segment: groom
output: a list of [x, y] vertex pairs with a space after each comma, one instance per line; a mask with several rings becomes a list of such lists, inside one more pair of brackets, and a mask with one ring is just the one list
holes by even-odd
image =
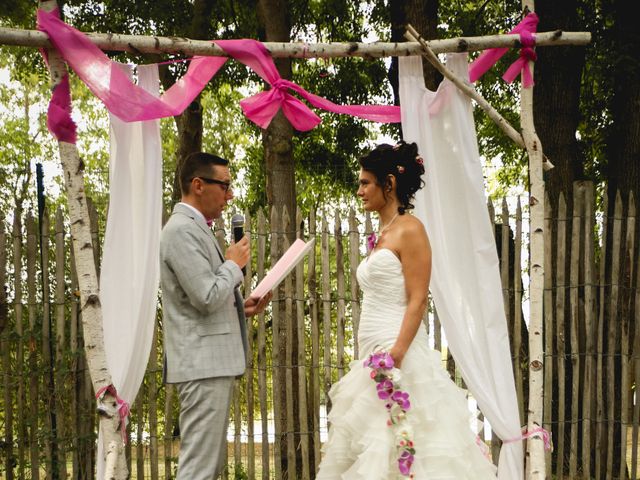
[[226, 437], [230, 405], [235, 377], [243, 375], [246, 364], [247, 341], [245, 318], [263, 311], [272, 296], [266, 296], [261, 301], [243, 299], [238, 288], [243, 279], [242, 269], [250, 258], [249, 243], [246, 237], [228, 247], [224, 256], [209, 225], [221, 215], [228, 202], [233, 199], [228, 161], [209, 153], [196, 152], [186, 158], [179, 175], [182, 197], [162, 231], [160, 250], [165, 360], [164, 365], [164, 382], [175, 384], [180, 400], [180, 423], [181, 441], [177, 480], [212, 480], [221, 473], [227, 446]]

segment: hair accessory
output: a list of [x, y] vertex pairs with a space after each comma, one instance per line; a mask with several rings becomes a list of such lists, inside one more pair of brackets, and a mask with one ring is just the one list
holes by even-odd
[[397, 165], [397, 170], [400, 174], [404, 173], [405, 169], [405, 167], [400, 165]]
[[417, 164], [422, 165], [424, 164], [424, 162], [423, 158], [419, 155], [417, 156], [416, 156], [415, 160]]

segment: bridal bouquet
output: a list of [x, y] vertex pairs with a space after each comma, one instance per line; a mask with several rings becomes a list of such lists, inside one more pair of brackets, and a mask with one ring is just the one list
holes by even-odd
[[384, 350], [374, 351], [363, 364], [371, 369], [371, 378], [375, 381], [378, 398], [384, 401], [389, 417], [386, 424], [394, 430], [396, 447], [398, 451], [398, 469], [403, 477], [413, 478], [411, 467], [414, 461], [415, 450], [413, 442], [413, 432], [406, 418], [406, 413], [411, 407], [408, 393], [400, 389], [400, 371], [394, 367], [394, 361], [390, 354]]

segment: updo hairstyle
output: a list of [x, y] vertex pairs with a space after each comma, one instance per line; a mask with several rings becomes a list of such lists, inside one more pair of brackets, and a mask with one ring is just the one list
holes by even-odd
[[386, 199], [387, 189], [390, 185], [389, 175], [393, 175], [396, 180], [396, 194], [400, 203], [398, 210], [399, 214], [404, 214], [407, 209], [411, 209], [415, 206], [410, 203], [413, 199], [416, 192], [425, 185], [421, 177], [425, 172], [423, 159], [419, 156], [417, 145], [413, 143], [406, 143], [402, 141], [394, 146], [387, 144], [380, 144], [369, 153], [358, 160], [362, 169], [371, 173], [376, 177], [377, 183], [382, 189]]

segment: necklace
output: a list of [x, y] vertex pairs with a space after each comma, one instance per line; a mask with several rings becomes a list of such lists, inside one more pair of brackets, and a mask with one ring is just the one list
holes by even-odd
[[382, 235], [393, 223], [400, 213], [398, 211], [394, 216], [383, 228], [379, 230], [378, 235], [374, 232], [371, 233], [367, 239], [367, 244], [369, 252], [373, 250], [377, 247], [378, 242]]

